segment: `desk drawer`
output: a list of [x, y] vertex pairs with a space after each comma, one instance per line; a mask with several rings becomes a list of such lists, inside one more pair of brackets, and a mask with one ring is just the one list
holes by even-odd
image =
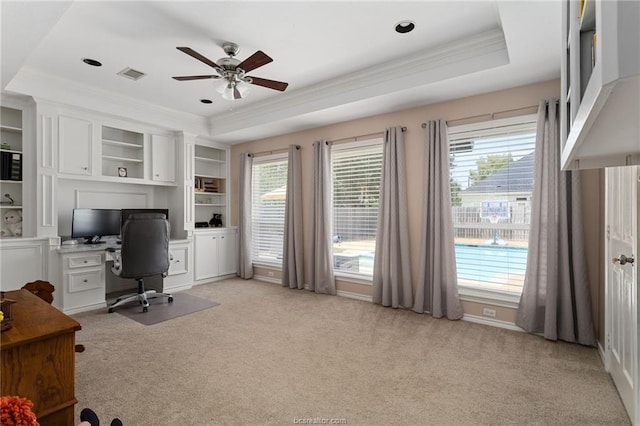
[[68, 274], [68, 289], [69, 293], [78, 292], [93, 289], [100, 288], [104, 286], [102, 273], [104, 269], [95, 269], [86, 271], [70, 272]]
[[96, 254], [89, 254], [80, 256], [68, 257], [68, 268], [70, 269], [86, 267], [97, 266], [102, 266], [102, 256], [101, 252]]
[[188, 272], [188, 247], [171, 247], [170, 250], [171, 258], [168, 273], [169, 276], [179, 274], [183, 274]]

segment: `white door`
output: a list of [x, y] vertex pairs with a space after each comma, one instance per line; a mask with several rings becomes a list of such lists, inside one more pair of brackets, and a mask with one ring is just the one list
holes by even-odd
[[640, 193], [640, 166], [607, 169], [607, 230], [608, 234], [607, 261], [607, 288], [606, 292], [607, 308], [607, 357], [611, 375], [633, 424], [640, 424], [638, 380], [638, 250], [638, 229]]
[[195, 263], [195, 280], [200, 280], [215, 277], [219, 275], [218, 245], [218, 241], [217, 241], [219, 234], [203, 233], [201, 234], [195, 234], [195, 244], [194, 249], [195, 255], [194, 259]]
[[233, 231], [225, 232], [220, 235], [218, 255], [219, 253], [219, 271], [220, 275], [225, 275], [234, 274], [237, 272], [236, 259], [236, 233], [234, 229]]
[[87, 120], [64, 116], [59, 116], [59, 172], [78, 175], [92, 175], [92, 143], [93, 123]]
[[175, 166], [176, 158], [175, 141], [172, 137], [157, 135], [151, 135], [152, 155], [152, 180], [166, 182], [175, 182]]

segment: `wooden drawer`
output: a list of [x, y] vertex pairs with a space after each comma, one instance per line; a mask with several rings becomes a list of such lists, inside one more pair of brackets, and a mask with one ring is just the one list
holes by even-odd
[[104, 269], [100, 269], [94, 269], [86, 271], [70, 272], [68, 274], [68, 292], [71, 293], [79, 292], [103, 287], [104, 286], [102, 274]]
[[80, 256], [68, 257], [68, 268], [70, 269], [86, 267], [97, 266], [102, 266], [102, 256], [101, 252], [96, 254], [89, 254]]

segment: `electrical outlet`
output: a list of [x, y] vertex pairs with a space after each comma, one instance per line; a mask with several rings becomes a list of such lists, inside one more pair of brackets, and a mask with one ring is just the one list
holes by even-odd
[[272, 271], [268, 271], [267, 273], [269, 277], [274, 277], [274, 272]]
[[496, 311], [495, 309], [483, 308], [483, 316], [485, 316], [495, 318], [496, 316]]

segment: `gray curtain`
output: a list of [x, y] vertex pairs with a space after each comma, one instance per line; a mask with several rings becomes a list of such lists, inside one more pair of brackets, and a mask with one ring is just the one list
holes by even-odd
[[384, 134], [383, 160], [378, 213], [378, 217], [373, 275], [373, 302], [395, 308], [411, 308], [413, 304], [413, 298], [410, 269], [409, 239], [407, 205], [406, 172], [403, 133], [401, 127], [394, 127], [386, 130]]
[[584, 249], [579, 172], [561, 172], [560, 167], [559, 113], [556, 101], [540, 101], [537, 125], [534, 171], [534, 189], [532, 199], [532, 222], [524, 286], [518, 310], [516, 324], [527, 331], [534, 333], [542, 333], [546, 339], [581, 343], [588, 346], [595, 344], [587, 270]]
[[429, 312], [436, 318], [445, 317], [451, 320], [463, 318], [463, 310], [458, 295], [457, 277], [449, 176], [449, 143], [446, 124], [444, 120], [427, 121], [426, 132], [424, 188], [423, 228], [421, 242], [421, 261], [415, 301], [413, 310], [420, 313]]
[[285, 211], [284, 234], [283, 260], [282, 267], [282, 284], [291, 288], [304, 289], [303, 264], [303, 234], [302, 211], [302, 188], [301, 153], [300, 146], [296, 145], [290, 145], [288, 152], [288, 160], [287, 183]]
[[310, 289], [318, 293], [336, 295], [332, 256], [331, 219], [330, 213], [331, 195], [331, 180], [330, 145], [325, 141], [316, 141], [313, 145], [313, 193], [312, 216], [312, 237], [310, 258], [311, 278]]
[[252, 278], [253, 274], [251, 251], [252, 232], [251, 225], [252, 210], [251, 195], [252, 173], [253, 155], [248, 153], [242, 153], [240, 156], [239, 179], [239, 196], [238, 207], [239, 211], [238, 226], [238, 270], [237, 275], [244, 279], [248, 279]]

